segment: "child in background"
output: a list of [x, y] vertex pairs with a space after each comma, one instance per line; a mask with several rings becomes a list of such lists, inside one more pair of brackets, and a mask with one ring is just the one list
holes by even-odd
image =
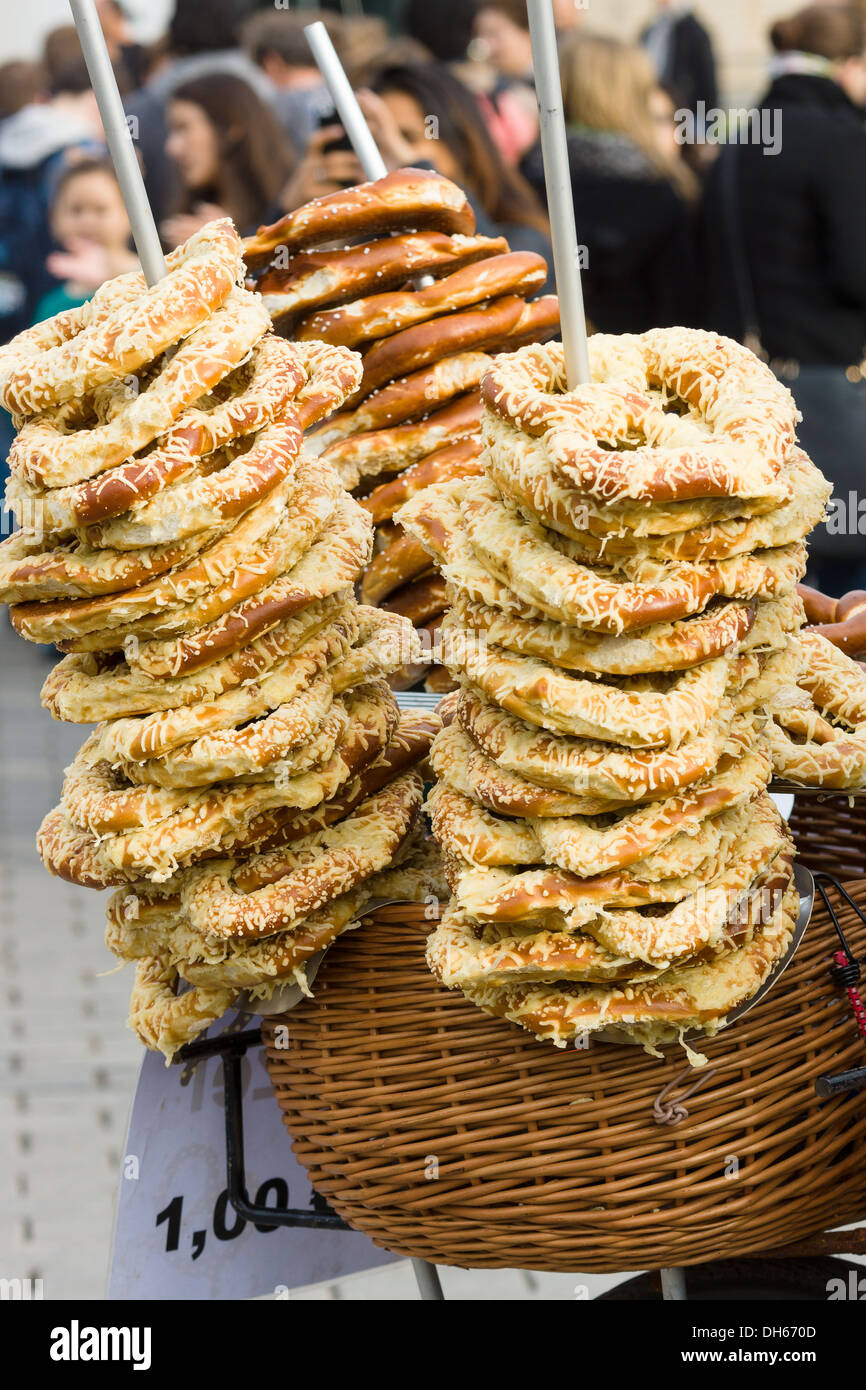
[[68, 167], [58, 178], [50, 208], [50, 225], [53, 238], [61, 249], [50, 254], [46, 262], [47, 270], [61, 282], [42, 297], [36, 308], [34, 322], [38, 322], [64, 310], [81, 305], [108, 279], [122, 273], [138, 269], [138, 259], [129, 247], [130, 225], [117, 179], [110, 164], [102, 160], [85, 159]]

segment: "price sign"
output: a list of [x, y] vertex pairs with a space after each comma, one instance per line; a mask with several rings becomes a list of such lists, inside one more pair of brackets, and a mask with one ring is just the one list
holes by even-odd
[[[178, 1066], [166, 1067], [160, 1055], [149, 1053], [144, 1058], [132, 1109], [120, 1183], [109, 1291], [111, 1299], [241, 1299], [269, 1295], [288, 1299], [292, 1289], [382, 1265], [398, 1258], [378, 1249], [361, 1233], [266, 1226], [245, 1221], [230, 1205], [226, 1188], [225, 1131], [221, 1059], [203, 1059], [189, 1072]], [[259, 1049], [248, 1051], [242, 1061], [246, 1182], [251, 1201], [275, 1208], [314, 1209], [311, 1183], [295, 1157]]]

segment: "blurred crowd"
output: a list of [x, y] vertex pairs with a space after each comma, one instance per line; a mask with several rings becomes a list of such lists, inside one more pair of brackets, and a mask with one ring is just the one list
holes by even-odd
[[[686, 3], [647, 0], [646, 26], [631, 42], [594, 33], [591, 9], [577, 0], [554, 0], [571, 172], [588, 318], [596, 331], [627, 332], [680, 323], [720, 330], [754, 345], [791, 388], [805, 417], [801, 441], [834, 483], [837, 497], [860, 492], [866, 431], [866, 29], [863, 4], [816, 3], [772, 25], [767, 85], [748, 110], [730, 111], [720, 95], [711, 36]], [[254, 0], [178, 0], [166, 34], [149, 48], [135, 42], [120, 0], [98, 0], [98, 8], [160, 233], [168, 250], [213, 217], [228, 215], [246, 233], [311, 199], [364, 178], [312, 60], [302, 28], [316, 18], [325, 21], [388, 167], [431, 166], [465, 187], [481, 232], [551, 256], [526, 0], [380, 0], [374, 15], [258, 6]], [[0, 340], [61, 309], [81, 303], [107, 278], [136, 265], [130, 230], [74, 27], [50, 32], [40, 61], [0, 65]], [[838, 588], [866, 582], [865, 538], [849, 520], [845, 530], [819, 532], [814, 550], [822, 584]]]

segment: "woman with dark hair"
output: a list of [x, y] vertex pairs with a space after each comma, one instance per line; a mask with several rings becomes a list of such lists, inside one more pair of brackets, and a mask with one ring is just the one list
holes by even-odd
[[243, 79], [222, 72], [184, 83], [173, 90], [168, 106], [166, 152], [177, 166], [184, 191], [180, 208], [161, 225], [166, 243], [177, 246], [208, 220], [228, 215], [244, 235], [283, 214], [281, 196], [296, 164], [291, 142], [271, 109]]
[[866, 134], [861, 107], [866, 103], [866, 25], [853, 5], [814, 5], [774, 24], [770, 36], [776, 55], [771, 61], [771, 85], [761, 104], [779, 138], [774, 153], [760, 143], [732, 143], [725, 147], [711, 174], [703, 210], [705, 326], [738, 338], [753, 336], [795, 398], [804, 418], [798, 430], [799, 442], [835, 487], [827, 523], [814, 530], [809, 547], [813, 580], [836, 595], [866, 582], [866, 502], [862, 515], [859, 503], [866, 490], [863, 442], [866, 437]]
[[535, 250], [551, 261], [548, 219], [542, 203], [522, 175], [506, 165], [483, 120], [476, 99], [469, 89], [441, 63], [393, 65], [381, 70], [373, 83], [373, 92], [362, 92], [359, 98], [375, 137], [389, 167], [428, 164], [464, 188], [476, 214], [479, 234], [506, 236], [513, 250]]

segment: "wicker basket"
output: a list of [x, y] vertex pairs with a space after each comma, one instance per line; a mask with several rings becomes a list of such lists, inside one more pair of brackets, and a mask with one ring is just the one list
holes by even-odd
[[862, 798], [852, 802], [845, 793], [829, 794], [824, 798], [795, 796], [793, 810], [789, 818], [789, 823], [797, 848], [799, 860], [811, 869], [828, 872], [843, 880], [866, 874], [866, 804]]
[[[827, 973], [837, 941], [823, 909], [818, 910], [795, 959], [778, 984], [748, 1016], [702, 1048], [716, 1070], [687, 1101], [688, 1117], [674, 1127], [656, 1123], [652, 1106], [662, 1089], [681, 1075], [687, 1059], [677, 1046], [657, 1060], [632, 1047], [596, 1044], [585, 1050], [556, 1050], [503, 1021], [492, 1019], [434, 980], [424, 962], [425, 923], [416, 905], [384, 910], [332, 947], [317, 979], [315, 999], [264, 1025], [269, 1071], [298, 1155], [318, 1191], [355, 1227], [392, 1252], [452, 1265], [574, 1271], [614, 1271], [696, 1263], [779, 1247], [866, 1215], [866, 1097], [860, 1092], [820, 1102], [812, 1089], [815, 1077], [866, 1062], [849, 1006]], [[842, 916], [854, 951], [866, 954], [866, 930], [848, 909]], [[866, 903], [866, 881], [853, 887], [859, 902]], [[677, 1086], [689, 1086], [701, 1073], [689, 1072]]]

